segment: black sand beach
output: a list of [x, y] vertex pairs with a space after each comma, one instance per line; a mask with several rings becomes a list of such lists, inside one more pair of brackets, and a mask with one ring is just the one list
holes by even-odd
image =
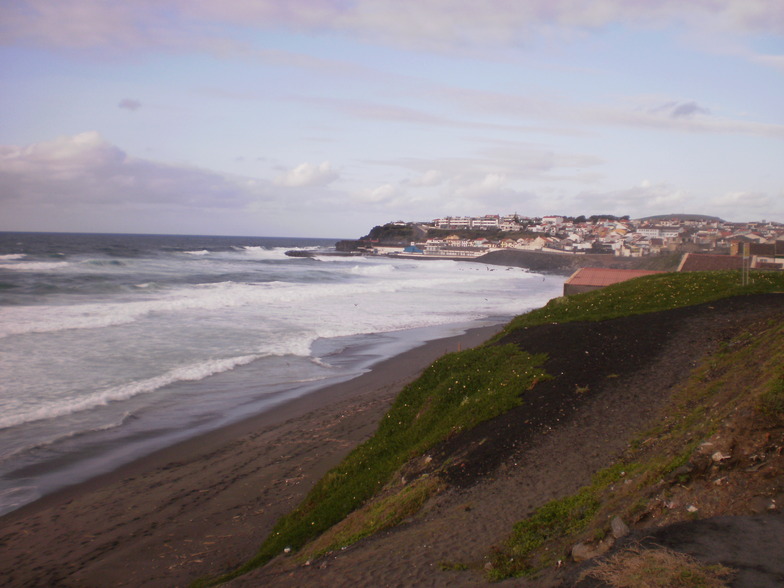
[[1, 584], [11, 586], [185, 586], [198, 577], [217, 573], [237, 565], [253, 555], [279, 516], [293, 508], [318, 478], [340, 461], [350, 449], [373, 433], [376, 424], [400, 389], [441, 355], [480, 344], [500, 329], [502, 325], [473, 329], [462, 335], [436, 340], [375, 365], [372, 370], [352, 380], [327, 387], [236, 424], [169, 447], [105, 475], [52, 494], [0, 518]]

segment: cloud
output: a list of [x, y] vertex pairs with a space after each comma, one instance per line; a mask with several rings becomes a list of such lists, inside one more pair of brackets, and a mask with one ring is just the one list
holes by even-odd
[[236, 50], [241, 47], [232, 37], [225, 24], [260, 30], [287, 30], [300, 33], [334, 33], [392, 45], [444, 51], [488, 45], [521, 46], [539, 37], [596, 30], [619, 23], [648, 28], [675, 24], [687, 30], [703, 30], [741, 35], [754, 32], [777, 34], [784, 32], [784, 4], [768, 0], [707, 0], [702, 2], [605, 0], [586, 2], [579, 0], [527, 0], [523, 2], [508, 0], [484, 3], [468, 0], [384, 0], [302, 2], [281, 2], [277, 0], [191, 0], [136, 0], [132, 2], [103, 2], [95, 0], [70, 0], [66, 2], [52, 2], [48, 0], [18, 0], [0, 4], [0, 40], [31, 43], [53, 47], [128, 49], [167, 47], [173, 50], [196, 47], [215, 52]]
[[742, 221], [753, 219], [775, 219], [780, 221], [784, 216], [784, 190], [775, 195], [756, 191], [730, 191], [709, 200], [709, 204], [715, 209], [717, 214], [729, 220]]
[[363, 191], [357, 194], [357, 199], [364, 202], [379, 204], [384, 203], [388, 203], [392, 200], [400, 195], [400, 191], [393, 184], [386, 183], [371, 189]]
[[761, 64], [784, 72], [784, 55], [758, 54], [751, 54], [749, 57], [750, 60]]
[[461, 200], [481, 200], [510, 192], [507, 187], [508, 180], [505, 174], [501, 173], [488, 173], [477, 180], [471, 181], [466, 181], [466, 178], [457, 178], [451, 182], [451, 185], [449, 190], [452, 196]]
[[766, 194], [757, 192], [739, 191], [726, 193], [713, 199], [713, 204], [721, 208], [732, 208], [758, 210], [764, 214], [766, 208], [770, 207], [773, 203], [772, 199]]
[[125, 109], [133, 112], [139, 109], [142, 105], [140, 101], [133, 99], [126, 98], [121, 100], [118, 104], [118, 108]]
[[575, 199], [578, 209], [594, 212], [600, 211], [610, 214], [631, 214], [637, 216], [644, 216], [654, 214], [664, 214], [682, 210], [689, 202], [688, 194], [682, 190], [665, 183], [653, 183], [644, 179], [640, 184], [629, 188], [604, 192], [586, 191], [579, 193]]
[[307, 163], [303, 163], [279, 176], [275, 181], [276, 185], [288, 187], [306, 187], [323, 186], [335, 181], [339, 177], [338, 173], [334, 171], [327, 160], [318, 165]]
[[259, 195], [258, 189], [254, 192], [242, 184], [210, 171], [190, 167], [170, 165], [131, 157], [119, 148], [107, 142], [96, 132], [84, 132], [26, 146], [0, 146], [0, 183], [3, 187], [2, 196], [7, 201], [37, 202], [66, 207], [78, 205], [119, 206], [148, 204], [190, 208], [197, 207], [240, 208]]
[[596, 177], [587, 171], [606, 162], [597, 155], [554, 151], [534, 144], [507, 140], [485, 140], [477, 141], [478, 148], [475, 154], [465, 156], [434, 158], [403, 157], [370, 162], [382, 165], [403, 168], [418, 175], [414, 179], [402, 179], [402, 184], [416, 188], [448, 184], [455, 188], [463, 188], [469, 185], [489, 187], [493, 178], [498, 184], [502, 178], [506, 183], [537, 181], [595, 181]]
[[650, 110], [654, 113], [659, 113], [663, 112], [673, 119], [690, 118], [697, 114], [710, 114], [710, 110], [697, 104], [696, 102], [692, 101], [688, 102], [669, 102]]
[[418, 177], [412, 180], [406, 180], [404, 183], [414, 187], [429, 187], [438, 185], [444, 181], [444, 173], [434, 169], [430, 169]]
[[314, 32], [330, 31], [399, 46], [447, 50], [488, 44], [520, 46], [540, 36], [552, 36], [556, 30], [577, 31], [598, 30], [617, 23], [625, 23], [647, 28], [675, 23], [688, 29], [709, 30], [742, 34], [756, 31], [772, 33], [784, 33], [784, 6], [768, 0], [713, 0], [685, 3], [680, 0], [637, 1], [621, 0], [597, 0], [593, 2], [578, 0], [527, 0], [523, 2], [511, 0], [483, 3], [472, 0], [451, 0], [448, 4], [441, 0], [381, 0], [281, 3], [276, 0], [225, 0], [219, 3], [207, 0], [186, 3], [182, 8], [184, 17], [200, 21], [213, 21]]
[[[784, 137], [784, 125], [741, 120], [714, 115], [708, 107], [694, 101], [676, 100], [662, 101], [661, 97], [632, 96], [614, 103], [581, 103], [569, 98], [534, 94], [520, 94], [446, 86], [441, 86], [431, 92], [441, 100], [461, 107], [471, 116], [504, 116], [518, 124], [506, 124], [501, 127], [509, 131], [525, 130], [560, 135], [585, 135], [594, 127], [610, 125], [620, 127], [693, 133], [724, 133], [779, 137]], [[483, 123], [463, 123], [464, 127], [492, 127]], [[536, 121], [536, 126], [523, 126], [530, 121]], [[451, 121], [452, 126], [458, 126], [455, 121]]]

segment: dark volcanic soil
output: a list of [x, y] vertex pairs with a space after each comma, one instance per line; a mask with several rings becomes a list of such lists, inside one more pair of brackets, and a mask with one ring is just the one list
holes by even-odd
[[[462, 586], [487, 585], [486, 580], [476, 572], [444, 571], [443, 562], [467, 563], [480, 570], [491, 546], [504, 540], [516, 523], [547, 502], [573, 493], [589, 482], [594, 472], [611, 464], [627, 447], [630, 440], [660, 414], [675, 385], [684, 380], [700, 359], [751, 324], [761, 320], [784, 320], [784, 294], [737, 297], [692, 307], [592, 323], [575, 323], [532, 327], [509, 335], [499, 343], [514, 342], [527, 352], [549, 354], [545, 369], [556, 377], [527, 392], [522, 406], [455, 437], [432, 452], [435, 467], [451, 459], [447, 475], [451, 488], [430, 501], [420, 514], [402, 525], [302, 568], [283, 558], [236, 581], [239, 586], [323, 586], [346, 585], [369, 586]], [[527, 585], [524, 581], [514, 580], [512, 585]]]
[[587, 418], [581, 411], [598, 402], [601, 406], [599, 413], [611, 426], [612, 421], [638, 422], [653, 416], [667, 398], [670, 389], [685, 378], [701, 357], [749, 323], [784, 311], [784, 297], [779, 293], [726, 299], [696, 306], [593, 323], [580, 322], [542, 325], [521, 330], [504, 337], [498, 344], [514, 343], [531, 354], [546, 353], [549, 357], [544, 367], [555, 378], [541, 383], [525, 395], [523, 405], [450, 440], [438, 450], [439, 455], [462, 454], [461, 462], [449, 470], [449, 481], [456, 485], [467, 486], [487, 475], [543, 433], [551, 431], [567, 420]]

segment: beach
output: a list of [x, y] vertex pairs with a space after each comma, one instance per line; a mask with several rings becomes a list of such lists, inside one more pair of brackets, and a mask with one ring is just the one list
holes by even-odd
[[108, 473], [59, 491], [0, 518], [0, 543], [3, 547], [0, 576], [8, 586], [186, 586], [196, 578], [222, 573], [246, 561], [253, 555], [278, 518], [296, 506], [313, 484], [358, 444], [370, 436], [396, 394], [441, 355], [483, 343], [503, 326], [499, 325], [469, 330], [465, 334], [434, 340], [375, 365], [371, 370], [349, 381], [329, 386], [237, 423], [174, 445]]

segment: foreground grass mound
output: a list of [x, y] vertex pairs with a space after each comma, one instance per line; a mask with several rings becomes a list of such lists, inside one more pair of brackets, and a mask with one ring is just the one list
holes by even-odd
[[[319, 481], [297, 509], [279, 521], [254, 558], [233, 572], [212, 582], [220, 583], [262, 566], [283, 552], [297, 552], [332, 528], [329, 540], [308, 548], [316, 558], [321, 553], [347, 545], [413, 514], [440, 486], [435, 481], [418, 479], [398, 489], [390, 483], [405, 465], [440, 443], [525, 403], [525, 392], [549, 376], [543, 369], [546, 355], [530, 355], [514, 344], [498, 345], [499, 338], [481, 347], [444, 356], [402, 391], [370, 440], [359, 446], [340, 464]], [[784, 273], [752, 273], [750, 285], [740, 286], [740, 272], [712, 272], [647, 276], [588, 293], [555, 299], [544, 307], [516, 318], [507, 327], [504, 334], [541, 324], [604, 320], [618, 317], [679, 308], [744, 294], [784, 291]], [[623, 467], [599, 474], [593, 484], [571, 500], [545, 508], [532, 526], [520, 525], [519, 534], [497, 556], [493, 576], [499, 578], [518, 575], [533, 568], [527, 556], [547, 546], [556, 537], [568, 540], [580, 533], [590, 532], [601, 511], [604, 489], [636, 469], [634, 463], [626, 462]], [[781, 401], [776, 388], [767, 403], [775, 408]], [[522, 568], [499, 565], [512, 559], [524, 564]], [[681, 453], [664, 468], [669, 471], [681, 462]], [[357, 513], [339, 528], [334, 525]], [[381, 498], [369, 503], [383, 491]], [[356, 512], [365, 505], [363, 514]]]
[[545, 306], [513, 319], [499, 337], [518, 329], [545, 323], [557, 323], [579, 321], [597, 321], [637, 314], [641, 314], [695, 305], [733, 296], [784, 291], [784, 272], [752, 272], [748, 285], [742, 285], [740, 271], [716, 271], [657, 274], [646, 276], [612, 285], [600, 290], [553, 299]]
[[[383, 420], [374, 436], [351, 452], [341, 465], [327, 473], [316, 485], [297, 509], [279, 521], [255, 557], [240, 568], [215, 582], [222, 582], [245, 573], [264, 564], [286, 550], [295, 551], [343, 519], [377, 493], [405, 463], [452, 435], [498, 415], [523, 402], [524, 392], [547, 376], [540, 366], [546, 358], [525, 353], [513, 345], [477, 348], [447, 355], [432, 364], [418, 380], [404, 388]], [[378, 527], [358, 532], [353, 533], [353, 541]]]
[[[658, 420], [632, 440], [624, 455], [611, 466], [596, 473], [591, 483], [573, 494], [549, 502], [515, 525], [508, 538], [487, 557], [493, 563], [486, 576], [493, 581], [516, 577], [533, 577], [570, 559], [570, 551], [577, 543], [590, 545], [600, 553], [603, 545], [612, 546], [611, 520], [616, 517], [633, 526], [657, 526], [723, 515], [745, 515], [751, 503], [776, 496], [776, 481], [782, 475], [781, 443], [784, 439], [784, 325], [778, 316], [747, 324], [711, 354], [707, 354], [675, 392]], [[645, 549], [634, 556], [624, 552], [589, 574], [617, 586], [645, 586], [654, 584], [636, 583], [636, 575], [652, 568], [663, 553]], [[714, 586], [711, 569], [690, 570], [701, 582], [657, 585]]]
[[721, 565], [706, 565], [687, 555], [664, 548], [645, 549], [631, 548], [612, 557], [607, 561], [586, 573], [585, 577], [595, 578], [611, 586], [627, 586], [631, 588], [653, 586], [657, 587], [708, 588], [725, 588], [734, 575], [733, 570]]

